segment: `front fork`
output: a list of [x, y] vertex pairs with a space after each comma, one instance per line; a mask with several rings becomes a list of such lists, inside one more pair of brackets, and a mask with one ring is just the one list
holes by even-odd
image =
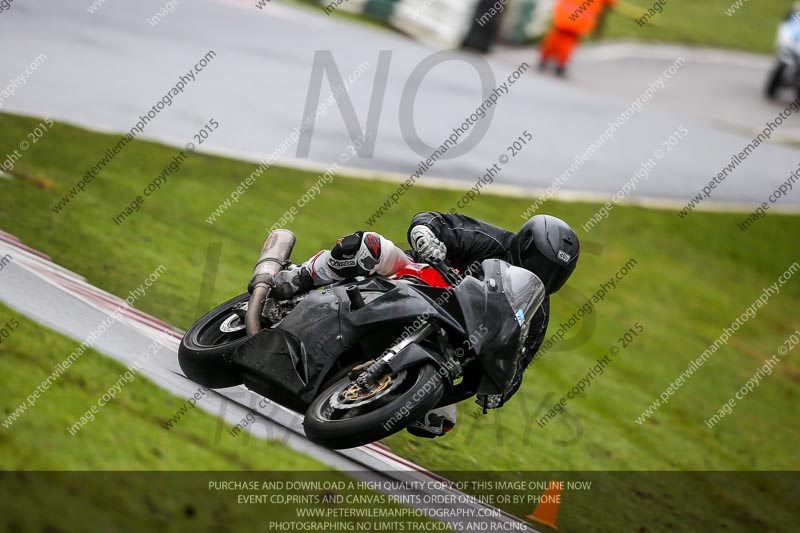
[[[351, 380], [364, 390], [370, 390], [379, 385], [381, 379], [387, 372], [396, 373], [421, 361], [428, 360], [445, 369], [454, 381], [462, 372], [460, 364], [452, 356], [452, 349], [446, 346], [446, 342], [442, 338], [444, 332], [431, 322], [427, 322], [414, 331], [406, 338], [396, 343], [390, 347], [376, 360], [369, 361], [352, 369], [349, 376]], [[429, 350], [421, 346], [420, 343], [434, 333], [440, 335], [440, 340], [439, 344], [443, 352], [438, 358]]]

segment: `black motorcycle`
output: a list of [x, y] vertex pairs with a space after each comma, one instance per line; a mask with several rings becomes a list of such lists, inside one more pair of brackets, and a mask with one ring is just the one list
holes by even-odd
[[456, 270], [430, 265], [413, 263], [390, 278], [376, 276], [340, 282], [299, 295], [286, 302], [269, 298], [271, 276], [287, 266], [295, 238], [288, 230], [276, 230], [267, 238], [249, 287], [249, 292], [227, 301], [203, 316], [186, 332], [179, 350], [179, 364], [188, 378], [211, 389], [242, 385], [298, 413], [305, 413], [304, 428], [309, 440], [333, 449], [358, 447], [398, 432], [435, 407], [453, 404], [474, 396], [500, 394], [508, 390], [518, 366], [521, 348], [533, 315], [545, 297], [544, 285], [533, 273], [496, 259], [482, 261], [479, 275], [461, 276]]

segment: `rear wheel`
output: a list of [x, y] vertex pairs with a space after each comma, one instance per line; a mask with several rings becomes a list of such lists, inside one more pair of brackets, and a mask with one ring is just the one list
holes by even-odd
[[222, 388], [240, 385], [242, 381], [238, 368], [225, 358], [247, 342], [248, 338], [245, 328], [242, 312], [236, 309], [245, 306], [249, 298], [249, 294], [245, 293], [230, 300], [211, 310], [197, 321], [184, 335], [178, 353], [180, 367], [189, 379], [210, 388]]
[[352, 448], [376, 441], [398, 432], [436, 406], [444, 394], [444, 384], [434, 365], [427, 363], [382, 378], [374, 389], [365, 391], [352, 382], [348, 376], [337, 381], [318, 396], [307, 409], [304, 421], [305, 434], [312, 441], [332, 449]]

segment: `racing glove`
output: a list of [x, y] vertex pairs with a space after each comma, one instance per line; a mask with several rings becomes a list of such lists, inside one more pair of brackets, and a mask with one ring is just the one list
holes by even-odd
[[426, 226], [418, 225], [411, 229], [410, 235], [411, 245], [414, 250], [425, 260], [435, 264], [444, 261], [447, 252], [446, 247], [435, 235], [431, 229]]

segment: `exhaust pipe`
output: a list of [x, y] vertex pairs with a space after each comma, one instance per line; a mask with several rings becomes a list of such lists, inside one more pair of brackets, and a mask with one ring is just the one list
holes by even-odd
[[251, 280], [248, 286], [248, 290], [251, 294], [245, 319], [246, 331], [249, 336], [256, 335], [261, 329], [261, 316], [265, 302], [270, 290], [270, 281], [272, 277], [283, 269], [290, 256], [296, 240], [295, 236], [290, 230], [279, 229], [270, 233], [266, 239], [259, 258], [255, 266]]

